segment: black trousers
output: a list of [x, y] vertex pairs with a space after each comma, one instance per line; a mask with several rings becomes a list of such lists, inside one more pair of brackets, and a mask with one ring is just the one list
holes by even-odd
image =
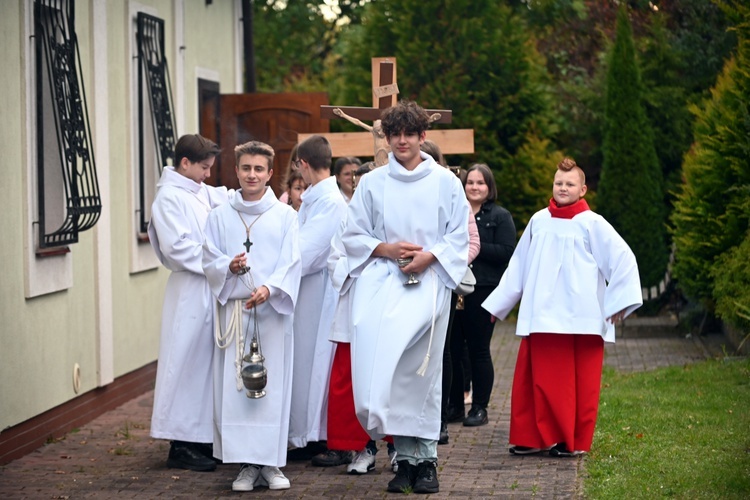
[[[480, 306], [494, 289], [494, 286], [476, 286], [474, 292], [464, 298], [464, 309], [456, 312], [450, 335], [451, 366], [459, 367], [463, 352], [463, 343], [467, 345], [471, 367], [472, 379], [472, 405], [484, 408], [488, 406], [491, 392], [494, 381], [494, 369], [490, 352], [490, 343], [494, 327], [490, 314]], [[459, 407], [463, 407], [464, 390], [463, 371], [455, 368], [452, 372], [452, 379], [448, 405]]]
[[[447, 412], [451, 390], [453, 373], [453, 366], [450, 346], [451, 344], [451, 334], [456, 311], [455, 307], [457, 300], [457, 295], [453, 292], [451, 296], [449, 320], [443, 352], [442, 392], [441, 399], [441, 422], [447, 422]], [[456, 366], [460, 367], [460, 364]]]

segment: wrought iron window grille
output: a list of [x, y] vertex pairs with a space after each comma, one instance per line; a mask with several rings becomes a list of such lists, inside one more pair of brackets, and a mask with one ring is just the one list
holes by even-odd
[[75, 28], [74, 0], [36, 0], [34, 4], [34, 17], [37, 120], [37, 177], [39, 246], [41, 250], [77, 243], [79, 232], [92, 228], [100, 217], [102, 205], [100, 196], [82, 75], [80, 55]]
[[[146, 149], [146, 127], [151, 126], [155, 148], [156, 163], [159, 173], [164, 165], [174, 164], [174, 149], [176, 141], [176, 131], [167, 58], [165, 54], [164, 33], [164, 20], [145, 13], [139, 12], [137, 16], [137, 26], [136, 37], [138, 49], [138, 123], [139, 213], [140, 233], [146, 233], [148, 228], [150, 207], [147, 206], [146, 193], [149, 187], [145, 184], [152, 181], [146, 167], [146, 155], [155, 153]], [[145, 109], [144, 96], [148, 90], [148, 104], [151, 112], [149, 117]]]

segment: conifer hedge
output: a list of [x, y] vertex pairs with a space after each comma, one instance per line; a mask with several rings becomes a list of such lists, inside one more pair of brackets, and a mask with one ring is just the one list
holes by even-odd
[[738, 38], [738, 48], [734, 58], [727, 63], [708, 99], [700, 106], [693, 109], [696, 116], [694, 131], [695, 141], [683, 164], [684, 183], [678, 195], [672, 216], [673, 238], [676, 244], [676, 259], [674, 273], [686, 294], [712, 308], [724, 319], [738, 326], [750, 325], [741, 312], [750, 308], [750, 85], [750, 8], [737, 3], [731, 11], [735, 21]]
[[666, 212], [664, 202], [662, 172], [654, 146], [654, 136], [643, 105], [641, 83], [634, 50], [632, 32], [625, 5], [618, 12], [615, 42], [609, 54], [606, 97], [602, 171], [597, 194], [597, 209], [615, 228], [629, 244], [637, 258], [642, 286], [647, 287], [658, 285], [664, 276], [668, 255], [666, 220]]

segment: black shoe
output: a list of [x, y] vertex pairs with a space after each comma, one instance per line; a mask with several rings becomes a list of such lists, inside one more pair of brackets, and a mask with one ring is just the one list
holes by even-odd
[[488, 424], [488, 417], [486, 409], [478, 406], [473, 405], [467, 416], [463, 421], [463, 425], [469, 427], [480, 426]]
[[312, 457], [311, 462], [313, 466], [327, 467], [343, 465], [351, 463], [354, 455], [354, 451], [330, 450], [326, 450], [326, 451]]
[[213, 459], [206, 456], [199, 451], [199, 445], [195, 443], [184, 442], [180, 441], [173, 441], [171, 444], [167, 462], [167, 466], [171, 468], [176, 468], [197, 471], [212, 471], [216, 469], [216, 463]]
[[196, 443], [196, 449], [202, 454], [207, 457], [211, 459], [218, 464], [223, 462], [221, 460], [213, 456], [213, 443]]
[[543, 450], [539, 448], [520, 446], [515, 445], [510, 447], [509, 448], [509, 453], [515, 455], [527, 455], [539, 453]]
[[287, 461], [306, 461], [310, 460], [315, 456], [328, 450], [325, 442], [315, 442], [309, 442], [306, 446], [299, 448], [295, 448], [287, 451]]
[[571, 451], [567, 449], [567, 445], [564, 443], [559, 443], [549, 449], [549, 455], [555, 457], [573, 457], [581, 454], [581, 452], [577, 452]]
[[388, 484], [387, 491], [399, 493], [408, 493], [413, 490], [417, 473], [417, 467], [411, 464], [406, 460], [398, 460], [398, 469], [395, 476]]
[[463, 405], [459, 407], [452, 407], [454, 406], [449, 407], [447, 411], [446, 422], [449, 423], [453, 423], [462, 422], [465, 417], [465, 411]]
[[432, 461], [425, 461], [419, 463], [417, 466], [417, 475], [414, 483], [413, 490], [414, 493], [439, 493], [439, 486], [436, 468], [436, 462]]
[[440, 433], [438, 443], [440, 445], [448, 444], [449, 442], [449, 435], [448, 431], [447, 424], [444, 420], [441, 424]]

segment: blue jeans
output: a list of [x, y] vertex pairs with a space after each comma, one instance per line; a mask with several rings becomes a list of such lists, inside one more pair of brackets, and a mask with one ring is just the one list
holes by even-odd
[[437, 440], [433, 440], [406, 436], [395, 436], [394, 434], [393, 439], [397, 455], [397, 460], [407, 460], [410, 464], [415, 465], [421, 462], [428, 461], [437, 462]]

